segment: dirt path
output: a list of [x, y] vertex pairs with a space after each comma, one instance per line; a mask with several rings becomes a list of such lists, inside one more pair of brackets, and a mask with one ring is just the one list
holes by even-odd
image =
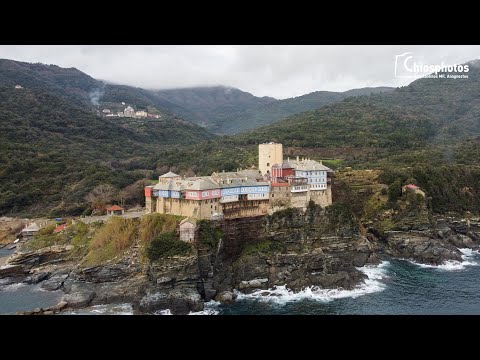
[[[97, 221], [101, 221], [103, 222], [110, 218], [112, 216], [105, 215], [101, 216], [91, 216], [83, 218], [78, 219], [87, 224]], [[142, 216], [145, 215], [145, 211], [141, 210], [143, 211], [129, 212], [124, 213], [126, 214], [120, 215], [120, 217], [127, 218], [137, 218]]]

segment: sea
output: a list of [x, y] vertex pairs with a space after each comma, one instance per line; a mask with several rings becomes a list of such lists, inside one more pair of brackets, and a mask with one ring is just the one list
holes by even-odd
[[[469, 249], [461, 249], [463, 262], [451, 261], [439, 266], [429, 266], [402, 259], [383, 260], [379, 265], [370, 265], [360, 268], [369, 278], [352, 290], [327, 290], [314, 287], [295, 293], [281, 286], [266, 290], [260, 290], [248, 295], [237, 293], [237, 299], [235, 303], [227, 305], [212, 301], [206, 303], [204, 310], [190, 315], [295, 315], [368, 314], [411, 315], [438, 314], [453, 315], [480, 314], [480, 252]], [[13, 314], [17, 311], [55, 305], [63, 295], [60, 291], [56, 292], [42, 291], [38, 285], [10, 285], [4, 286], [0, 285], [0, 314]], [[114, 305], [99, 305], [66, 313], [73, 315], [128, 315], [133, 313], [131, 304], [116, 304]], [[157, 315], [171, 315], [169, 310], [157, 312]]]

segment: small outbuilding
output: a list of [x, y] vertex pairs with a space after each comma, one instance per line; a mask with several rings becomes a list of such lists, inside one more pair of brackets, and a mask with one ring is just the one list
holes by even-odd
[[420, 189], [417, 185], [413, 184], [407, 184], [402, 187], [402, 194], [404, 194], [404, 195], [408, 192], [412, 192], [416, 194], [420, 194], [421, 196], [425, 197], [425, 192]]
[[107, 215], [111, 216], [116, 215], [123, 215], [124, 213], [124, 208], [121, 207], [117, 205], [114, 205], [107, 208]]
[[58, 225], [53, 231], [54, 234], [62, 232], [67, 226], [67, 224], [60, 224], [62, 225]]
[[190, 217], [187, 217], [187, 218], [181, 221], [179, 225], [179, 230], [180, 240], [191, 243], [192, 242], [194, 242], [195, 238], [195, 234], [197, 227], [197, 223], [195, 219]]
[[40, 229], [38, 225], [35, 223], [31, 223], [31, 224], [24, 228], [21, 232], [21, 236], [26, 239], [28, 239], [32, 238], [37, 234]]

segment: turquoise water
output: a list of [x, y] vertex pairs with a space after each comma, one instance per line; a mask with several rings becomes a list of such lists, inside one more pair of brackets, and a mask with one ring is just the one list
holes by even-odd
[[27, 311], [42, 307], [45, 308], [56, 305], [64, 294], [62, 291], [57, 291], [51, 292], [42, 290], [39, 285], [12, 284], [4, 286], [0, 285], [0, 314], [14, 314], [18, 311]]
[[323, 315], [338, 314], [401, 314], [405, 315], [446, 314], [456, 315], [461, 314], [480, 314], [480, 258], [479, 254], [464, 249], [464, 263], [451, 262], [444, 266], [436, 267], [420, 266], [404, 260], [390, 260], [379, 267], [366, 270], [370, 278], [366, 285], [350, 292], [327, 292], [323, 290], [305, 291], [299, 294], [292, 294], [282, 289], [271, 292], [268, 297], [265, 292], [258, 292], [254, 295], [242, 296], [233, 304], [228, 306], [216, 304], [210, 305], [220, 314], [230, 315], [249, 314], [307, 314]]
[[[451, 262], [439, 267], [422, 266], [403, 260], [388, 260], [377, 266], [369, 266], [361, 269], [370, 277], [364, 284], [351, 291], [311, 289], [307, 289], [299, 293], [292, 293], [282, 287], [268, 291], [259, 291], [250, 295], [240, 295], [234, 304], [224, 305], [214, 302], [207, 303], [205, 310], [196, 314], [222, 314], [226, 315], [257, 314], [279, 315], [302, 314], [328, 315], [335, 314], [480, 314], [480, 255], [476, 252], [465, 249], [462, 263]], [[40, 290], [38, 285], [10, 285], [0, 291], [0, 313], [14, 313], [19, 310], [29, 310], [34, 308], [55, 305], [63, 294], [59, 291], [53, 293]], [[102, 305], [72, 312], [74, 314], [132, 314], [132, 309], [128, 303], [118, 305]], [[160, 314], [169, 314], [168, 310]]]

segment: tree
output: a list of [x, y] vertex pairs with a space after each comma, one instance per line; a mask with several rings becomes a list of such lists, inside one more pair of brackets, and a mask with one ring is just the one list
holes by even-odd
[[120, 191], [119, 196], [122, 206], [127, 205], [136, 205], [145, 206], [145, 200], [144, 189], [147, 184], [148, 186], [148, 179], [141, 179], [132, 184], [129, 185]]
[[118, 189], [110, 184], [102, 184], [97, 186], [91, 191], [86, 195], [86, 199], [90, 205], [94, 209], [103, 209], [108, 204], [117, 199], [118, 195]]

